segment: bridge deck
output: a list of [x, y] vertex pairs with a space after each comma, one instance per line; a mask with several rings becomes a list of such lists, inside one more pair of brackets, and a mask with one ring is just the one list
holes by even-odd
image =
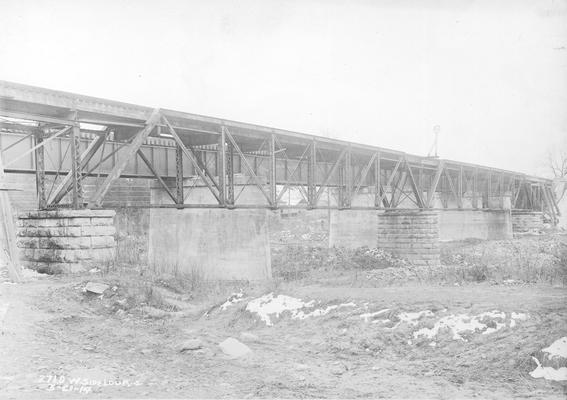
[[[322, 202], [323, 194], [331, 191], [336, 200], [332, 208], [351, 208], [355, 198], [363, 193], [374, 195], [374, 204], [368, 208], [385, 209], [400, 208], [410, 200], [413, 207], [425, 209], [434, 207], [434, 197], [440, 197], [445, 208], [493, 208], [490, 198], [500, 198], [499, 205], [504, 208], [504, 198], [509, 196], [512, 208], [547, 211], [554, 219], [557, 211], [550, 180], [515, 172], [462, 162], [423, 157], [389, 149], [251, 124], [165, 109], [157, 110], [147, 107], [13, 83], [0, 80], [0, 147], [7, 172], [31, 172], [37, 175], [40, 208], [67, 206], [82, 207], [99, 207], [108, 188], [120, 176], [157, 178], [169, 195], [172, 205], [181, 207], [206, 206], [202, 204], [183, 204], [183, 178], [198, 176], [202, 185], [208, 188], [216, 203], [208, 206], [228, 207], [251, 206], [276, 208], [290, 205], [282, 201], [283, 195], [291, 188], [296, 188], [305, 197], [302, 205], [308, 208], [330, 207]], [[234, 197], [234, 174], [243, 173], [257, 189], [262, 197], [254, 204], [243, 204]], [[82, 198], [81, 182], [85, 176], [94, 175], [107, 177], [91, 199]], [[45, 174], [56, 175], [60, 181], [54, 198], [45, 198]]]

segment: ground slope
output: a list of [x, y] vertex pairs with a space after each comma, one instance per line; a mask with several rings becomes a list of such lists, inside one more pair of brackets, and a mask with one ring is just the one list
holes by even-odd
[[[532, 378], [528, 373], [536, 367], [531, 357], [555, 340], [567, 334], [567, 290], [563, 287], [528, 285], [509, 286], [482, 284], [455, 286], [410, 285], [381, 288], [357, 288], [286, 284], [275, 287], [242, 286], [243, 293], [236, 303], [220, 306], [219, 297], [197, 298], [163, 286], [150, 293], [147, 304], [134, 304], [131, 290], [136, 278], [94, 274], [88, 277], [48, 277], [17, 285], [0, 284], [0, 312], [5, 311], [0, 339], [0, 397], [17, 399], [40, 398], [167, 398], [206, 397], [271, 398], [275, 397], [388, 398], [565, 398], [565, 386], [561, 383]], [[249, 302], [269, 292], [289, 296], [310, 304], [301, 315], [287, 310], [277, 317], [272, 314], [269, 327], [257, 314], [247, 311]], [[442, 330], [435, 336], [414, 336], [419, 329], [432, 330], [443, 317], [459, 315], [477, 316], [498, 311], [505, 317], [478, 317], [484, 327], [476, 332], [461, 332], [463, 340], [454, 338], [450, 330]], [[239, 339], [253, 351], [249, 355], [234, 359], [227, 357], [217, 345], [229, 336]], [[102, 298], [83, 291], [87, 281], [107, 282], [109, 287]], [[188, 339], [198, 339], [201, 349], [180, 351], [180, 346]], [[526, 315], [512, 323], [512, 313]], [[494, 333], [482, 334], [489, 328], [495, 329]]]

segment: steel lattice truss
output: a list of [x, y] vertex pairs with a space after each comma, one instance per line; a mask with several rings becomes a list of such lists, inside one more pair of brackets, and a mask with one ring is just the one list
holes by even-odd
[[[63, 207], [96, 208], [101, 206], [106, 193], [119, 177], [151, 177], [156, 179], [170, 199], [169, 203], [150, 205], [156, 207], [292, 208], [381, 209], [419, 208], [472, 209], [504, 209], [543, 211], [555, 221], [559, 213], [550, 180], [509, 171], [454, 161], [417, 156], [383, 148], [177, 111], [151, 108], [24, 85], [0, 81], [0, 145], [7, 172], [35, 172], [40, 209]], [[190, 176], [213, 196], [214, 202], [188, 204], [185, 181]], [[256, 187], [260, 200], [246, 204], [239, 200], [243, 185], [235, 185], [236, 175], [246, 178], [245, 184]], [[86, 198], [82, 185], [87, 177], [97, 177], [96, 189]], [[287, 204], [283, 198], [292, 189], [304, 198], [299, 204]], [[362, 195], [373, 200], [364, 205], [357, 205], [355, 200]]]

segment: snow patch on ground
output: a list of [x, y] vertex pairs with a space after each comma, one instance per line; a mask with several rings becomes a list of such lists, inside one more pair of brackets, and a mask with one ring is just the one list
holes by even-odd
[[31, 269], [26, 268], [22, 268], [21, 272], [23, 277], [28, 279], [41, 278], [46, 276], [45, 274], [41, 274]]
[[[381, 315], [390, 311], [390, 309], [385, 309], [370, 313], [365, 313], [360, 315], [360, 318], [364, 319], [364, 322], [368, 322], [375, 317]], [[379, 322], [377, 321], [371, 321], [374, 323]]]
[[524, 321], [528, 319], [528, 314], [524, 313], [517, 313], [513, 312], [512, 311], [510, 319], [511, 317], [510, 325], [509, 325], [511, 328], [516, 326], [517, 322], [516, 323], [517, 320]]
[[400, 313], [398, 316], [401, 322], [404, 322], [409, 324], [415, 326], [418, 324], [419, 319], [425, 316], [434, 316], [433, 312], [429, 310], [425, 310], [423, 311], [411, 313]]
[[524, 313], [518, 313], [512, 312], [511, 314], [511, 318], [515, 320], [527, 320], [528, 318], [528, 314]]
[[542, 351], [549, 354], [549, 359], [560, 358], [567, 358], [567, 337], [563, 337], [553, 342], [549, 347], [542, 349]]
[[[418, 330], [413, 333], [413, 338], [425, 337], [431, 339], [437, 335], [443, 329], [447, 329], [451, 331], [454, 340], [458, 340], [467, 341], [461, 335], [467, 332], [474, 332], [478, 331], [484, 334], [490, 334], [500, 330], [506, 326], [506, 313], [496, 310], [485, 312], [477, 315], [471, 316], [465, 314], [451, 315], [443, 317], [436, 322], [433, 328], [423, 328]], [[514, 327], [517, 320], [526, 320], [529, 315], [522, 313], [511, 313], [510, 320], [510, 327]], [[484, 321], [487, 319], [492, 319], [495, 325], [489, 327]], [[497, 319], [502, 321], [495, 321]]]
[[305, 307], [313, 306], [314, 301], [304, 302], [300, 299], [284, 295], [274, 296], [273, 292], [268, 294], [260, 297], [251, 301], [247, 305], [246, 310], [259, 316], [261, 320], [265, 322], [269, 326], [273, 325], [271, 318], [272, 316], [279, 317], [280, 314], [286, 311], [295, 311]]
[[244, 294], [241, 290], [240, 292], [236, 293], [234, 293], [230, 296], [227, 299], [220, 307], [220, 309], [224, 311], [225, 310], [230, 306], [243, 300]]
[[[434, 316], [433, 312], [429, 310], [422, 311], [416, 312], [411, 313], [405, 312], [398, 314], [398, 318], [399, 320], [394, 326], [390, 327], [386, 327], [385, 329], [392, 330], [396, 329], [400, 324], [405, 323], [410, 325], [415, 326], [419, 323], [419, 319], [423, 317], [429, 317]], [[391, 322], [390, 318], [380, 321], [384, 324]], [[376, 323], [379, 321], [375, 320], [371, 323]]]
[[[567, 367], [554, 368], [549, 366], [542, 366], [540, 362], [537, 358], [533, 357], [531, 358], [536, 362], [537, 366], [535, 370], [529, 373], [534, 378], [543, 378], [547, 380], [560, 381], [567, 381]], [[554, 342], [549, 346], [541, 350], [543, 353], [547, 353], [545, 357], [550, 360], [559, 359], [567, 359], [567, 337], [562, 337]]]
[[543, 367], [537, 358], [533, 357], [531, 358], [536, 362], [537, 366], [535, 370], [530, 372], [530, 376], [534, 378], [543, 378], [547, 380], [558, 381], [563, 381], [567, 380], [567, 367], [562, 367], [557, 369], [552, 367]]
[[311, 310], [302, 310], [305, 308], [311, 308], [315, 306], [316, 301], [312, 300], [308, 302], [304, 302], [300, 299], [289, 296], [283, 295], [274, 296], [273, 292], [251, 301], [247, 304], [246, 310], [259, 316], [261, 320], [265, 322], [267, 326], [273, 326], [272, 317], [278, 318], [284, 311], [290, 311], [292, 319], [298, 319], [302, 320], [307, 318], [323, 316], [336, 309], [348, 307], [356, 307], [356, 304], [352, 302], [339, 304]]
[[418, 330], [413, 333], [413, 338], [424, 337], [431, 339], [437, 335], [439, 331], [446, 328], [451, 331], [455, 340], [465, 340], [460, 334], [467, 331], [474, 331], [477, 329], [481, 329], [486, 328], [486, 325], [479, 322], [479, 321], [464, 314], [452, 315], [441, 318], [434, 326], [433, 328], [423, 328]]
[[316, 317], [328, 314], [330, 311], [341, 308], [348, 307], [356, 307], [355, 303], [349, 302], [351, 303], [345, 303], [337, 305], [332, 305], [325, 308], [320, 309], [316, 309], [312, 312], [306, 313], [300, 310], [292, 314], [292, 319], [303, 319], [311, 317]]

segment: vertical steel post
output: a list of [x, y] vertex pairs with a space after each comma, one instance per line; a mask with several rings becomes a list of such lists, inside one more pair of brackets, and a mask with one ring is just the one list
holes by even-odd
[[518, 200], [521, 193], [522, 185], [522, 181], [520, 177], [518, 177], [514, 179], [513, 191], [514, 195], [512, 202], [512, 208], [517, 210], [518, 206]]
[[374, 165], [375, 185], [375, 197], [374, 202], [375, 208], [380, 208], [381, 206], [380, 197], [381, 199], [381, 170], [380, 166], [381, 162], [381, 154], [379, 150], [376, 154]]
[[[418, 185], [420, 193], [423, 199], [424, 187], [425, 187], [424, 180], [423, 165], [420, 161], [420, 166], [418, 176]], [[424, 208], [426, 208], [426, 206], [424, 203]]]
[[74, 121], [71, 133], [71, 147], [72, 181], [72, 207], [77, 210], [83, 206], [83, 193], [81, 181], [81, 173], [80, 166], [81, 162], [80, 157], [80, 125], [78, 121], [78, 114], [75, 110], [74, 115]]
[[487, 207], [485, 208], [492, 208], [490, 207], [491, 203], [491, 199], [493, 196], [492, 173], [489, 171], [487, 175], [487, 190], [488, 194], [487, 199]]
[[316, 159], [317, 147], [316, 142], [314, 139], [312, 142], [308, 159], [307, 176], [307, 194], [308, 208], [314, 208], [315, 206], [316, 192], [315, 188], [316, 170]]
[[235, 199], [234, 186], [234, 151], [232, 143], [228, 142], [227, 145], [226, 167], [227, 178], [226, 193], [226, 202], [229, 207], [234, 206]]
[[473, 207], [474, 209], [478, 209], [478, 192], [477, 194], [478, 186], [478, 170], [479, 169], [475, 168], [473, 174], [473, 183], [472, 187], [473, 195]]
[[443, 208], [447, 208], [448, 206], [447, 182], [447, 177], [446, 173], [444, 173], [441, 178], [439, 183], [441, 188], [440, 189], [440, 194], [441, 192], [440, 198], [442, 205]]
[[[46, 209], [47, 203], [46, 193], [45, 170], [45, 149], [43, 145], [35, 149], [35, 159], [36, 181], [36, 185], [38, 200], [38, 206], [40, 210]], [[40, 145], [43, 141], [43, 130], [40, 128], [38, 128], [35, 133], [35, 146]]]
[[181, 148], [177, 143], [175, 148], [176, 162], [176, 199], [177, 197], [176, 203], [181, 206], [184, 202], [183, 174], [183, 153]]
[[499, 176], [499, 181], [498, 185], [499, 189], [499, 205], [500, 209], [504, 209], [504, 198], [503, 183], [504, 185], [503, 178], [503, 173], [500, 173]]
[[460, 208], [463, 208], [463, 166], [460, 166], [459, 174], [458, 179], [458, 189], [457, 187], [458, 193], [458, 200], [457, 198], [458, 203], [460, 206]]
[[341, 209], [344, 207], [345, 187], [344, 188], [345, 180], [345, 173], [344, 160], [343, 160], [338, 168], [338, 186], [337, 184], [338, 192], [338, 208]]
[[227, 201], [226, 178], [227, 163], [226, 142], [226, 137], [225, 128], [223, 125], [221, 128], [221, 134], [219, 139], [218, 152], [219, 161], [218, 164], [218, 169], [217, 173], [219, 178], [219, 196], [221, 200], [221, 205], [226, 206]]
[[277, 198], [276, 175], [276, 137], [273, 133], [271, 134], [270, 147], [270, 197], [274, 208], [277, 207]]
[[347, 152], [345, 156], [345, 201], [344, 208], [350, 208], [352, 203], [352, 189], [353, 187], [352, 182], [353, 178], [352, 165], [352, 152], [351, 147], [349, 144]]

